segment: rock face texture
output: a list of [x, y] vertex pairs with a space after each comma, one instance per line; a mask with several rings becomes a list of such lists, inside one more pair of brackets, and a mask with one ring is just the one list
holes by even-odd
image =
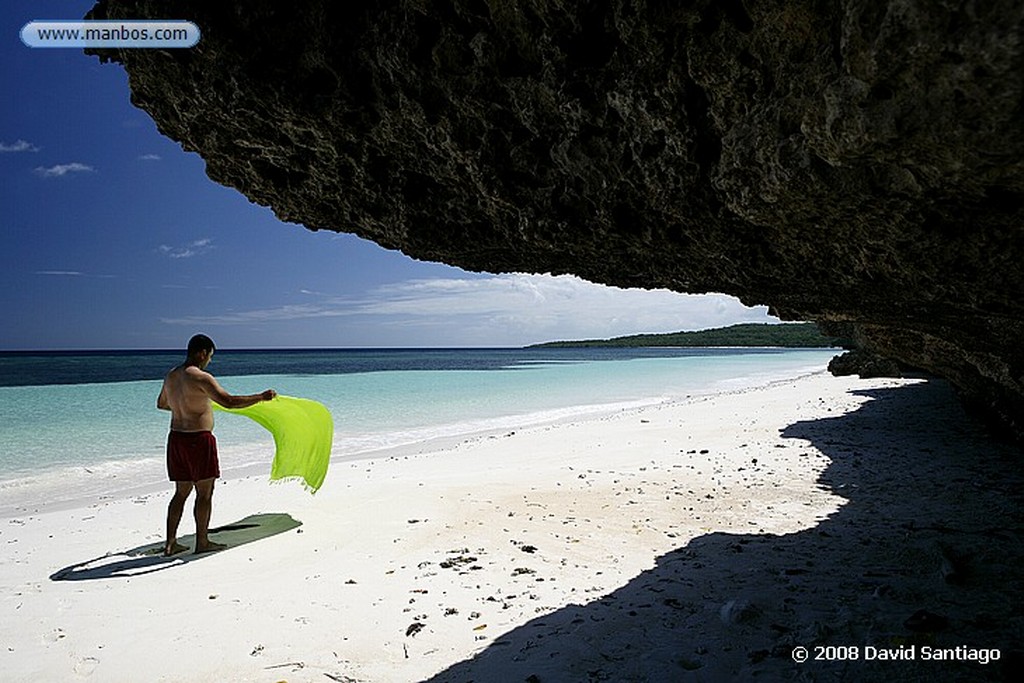
[[441, 261], [473, 270], [569, 273], [612, 285], [734, 294], [749, 304], [768, 304], [784, 319], [807, 319], [844, 327], [869, 351], [946, 376], [972, 401], [1020, 433], [1024, 428], [1024, 6], [1019, 0], [777, 0], [600, 0], [567, 3], [560, 0], [222, 1], [105, 0], [98, 3], [89, 18], [172, 18], [193, 20], [203, 31], [199, 46], [189, 50], [107, 50], [96, 54], [122, 64], [129, 74], [133, 102], [151, 115], [163, 133], [206, 159], [208, 176], [310, 229], [352, 232], [420, 259]]

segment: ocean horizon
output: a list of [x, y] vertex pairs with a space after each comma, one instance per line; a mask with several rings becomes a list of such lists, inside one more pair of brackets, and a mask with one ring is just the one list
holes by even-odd
[[[272, 387], [282, 394], [314, 399], [329, 407], [335, 422], [333, 460], [370, 458], [400, 447], [601, 414], [749, 388], [822, 371], [839, 349], [719, 348], [661, 348], [266, 349], [219, 349], [208, 369], [230, 393], [253, 393]], [[60, 500], [62, 496], [107, 495], [165, 482], [164, 451], [169, 415], [155, 407], [164, 372], [184, 360], [184, 351], [150, 350], [94, 350], [86, 351], [0, 351], [0, 420], [4, 434], [0, 447], [0, 491], [12, 504], [29, 496]], [[215, 429], [220, 447], [223, 478], [269, 465], [273, 452], [273, 438], [256, 424], [240, 416], [218, 415]], [[9, 509], [8, 502], [0, 505], [0, 515]]]

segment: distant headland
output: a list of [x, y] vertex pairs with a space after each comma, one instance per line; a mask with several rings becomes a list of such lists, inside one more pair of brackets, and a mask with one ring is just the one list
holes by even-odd
[[533, 345], [528, 348], [611, 347], [770, 347], [803, 348], [824, 348], [845, 346], [843, 340], [823, 335], [814, 322], [777, 324], [763, 323], [739, 324], [721, 328], [658, 334], [641, 334], [596, 340], [556, 341]]

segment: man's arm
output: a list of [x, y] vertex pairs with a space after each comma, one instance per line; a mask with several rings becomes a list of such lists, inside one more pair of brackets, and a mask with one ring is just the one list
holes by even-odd
[[161, 389], [160, 393], [157, 399], [157, 408], [161, 410], [171, 411], [171, 408], [167, 399], [166, 392], [166, 384], [164, 384]]
[[268, 401], [277, 396], [276, 391], [269, 389], [258, 394], [246, 395], [233, 395], [224, 390], [214, 377], [208, 373], [201, 371], [197, 379], [199, 384], [210, 399], [223, 407], [234, 409], [249, 407], [263, 401]]

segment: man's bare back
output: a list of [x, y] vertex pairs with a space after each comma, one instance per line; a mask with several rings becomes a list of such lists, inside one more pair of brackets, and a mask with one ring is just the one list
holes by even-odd
[[211, 351], [202, 361], [202, 365], [187, 361], [167, 372], [157, 404], [158, 408], [171, 411], [172, 415], [170, 428], [175, 431], [191, 432], [200, 431], [212, 431], [214, 422], [211, 400], [222, 406], [230, 408], [244, 408], [260, 402], [273, 399], [277, 394], [271, 389], [258, 394], [238, 396], [232, 395], [225, 391], [211, 374], [205, 371], [204, 367], [213, 355]]
[[158, 407], [170, 410], [172, 414], [170, 428], [175, 431], [189, 432], [202, 431], [212, 431], [214, 422], [211, 399], [207, 389], [213, 377], [196, 366], [180, 365], [171, 370], [165, 377], [161, 398], [165, 406], [158, 403]]

